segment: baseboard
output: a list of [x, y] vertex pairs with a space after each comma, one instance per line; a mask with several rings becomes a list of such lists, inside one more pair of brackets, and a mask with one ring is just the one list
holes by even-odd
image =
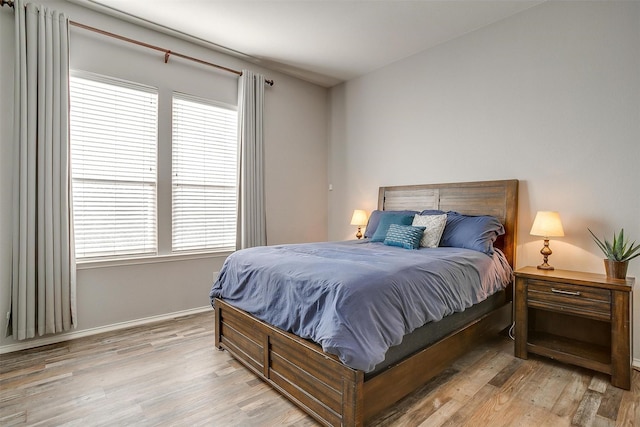
[[633, 358], [632, 364], [633, 368], [639, 371], [640, 371], [640, 359]]
[[208, 305], [207, 306], [158, 315], [114, 324], [93, 328], [75, 332], [69, 332], [42, 338], [38, 338], [26, 341], [0, 346], [0, 354], [8, 353], [37, 347], [89, 336], [123, 329], [175, 318], [204, 312], [208, 310], [212, 310], [212, 306]]

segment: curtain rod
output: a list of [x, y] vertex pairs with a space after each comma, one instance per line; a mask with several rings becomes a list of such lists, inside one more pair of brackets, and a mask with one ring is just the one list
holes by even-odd
[[[233, 69], [209, 62], [164, 48], [153, 45], [103, 30], [83, 24], [69, 20], [70, 25], [123, 41], [165, 53], [164, 58], [164, 62], [167, 63], [171, 55], [209, 66], [241, 76], [243, 71]], [[0, 6], [8, 5], [10, 7], [14, 8], [14, 1], [8, 0], [0, 0]], [[274, 80], [264, 80], [268, 85], [273, 86], [274, 84]]]

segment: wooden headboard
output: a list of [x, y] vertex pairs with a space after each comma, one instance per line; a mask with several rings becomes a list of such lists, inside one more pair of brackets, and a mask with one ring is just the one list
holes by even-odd
[[455, 211], [468, 215], [490, 215], [499, 219], [505, 227], [505, 234], [495, 242], [495, 246], [501, 249], [512, 267], [515, 267], [518, 193], [518, 180], [501, 180], [497, 181], [481, 181], [475, 182], [397, 186], [379, 187], [378, 210], [412, 210], [421, 211], [427, 209], [439, 209], [445, 211]]

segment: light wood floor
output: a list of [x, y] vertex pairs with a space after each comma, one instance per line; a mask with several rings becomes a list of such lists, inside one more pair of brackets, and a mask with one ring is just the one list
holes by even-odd
[[[134, 426], [312, 426], [316, 423], [223, 352], [214, 349], [213, 330], [213, 312], [201, 314], [4, 355], [0, 355], [0, 425]], [[611, 386], [606, 376], [536, 357], [524, 361], [513, 357], [513, 343], [506, 338], [497, 337], [489, 343], [464, 356], [439, 376], [375, 420], [375, 426], [559, 426], [568, 425], [587, 426], [640, 425], [640, 372], [634, 371], [632, 391], [624, 391]]]

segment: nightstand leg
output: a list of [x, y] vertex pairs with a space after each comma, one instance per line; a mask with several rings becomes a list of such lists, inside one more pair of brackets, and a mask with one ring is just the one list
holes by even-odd
[[528, 328], [528, 314], [527, 303], [526, 280], [522, 278], [516, 278], [515, 287], [515, 314], [514, 318], [515, 322], [515, 336], [514, 355], [519, 358], [524, 359], [528, 358], [527, 350]]
[[631, 334], [630, 330], [632, 310], [630, 304], [629, 292], [612, 291], [612, 296], [611, 345], [611, 365], [612, 369], [611, 380], [612, 385], [624, 389], [629, 390], [631, 386]]

